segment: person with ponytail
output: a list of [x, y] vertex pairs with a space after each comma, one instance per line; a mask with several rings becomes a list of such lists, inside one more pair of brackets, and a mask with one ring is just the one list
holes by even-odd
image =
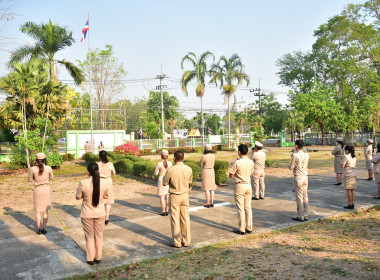
[[105, 207], [105, 224], [107, 225], [109, 222], [109, 217], [111, 209], [111, 205], [114, 204], [113, 182], [111, 176], [115, 175], [116, 173], [113, 163], [108, 161], [107, 154], [108, 153], [104, 150], [103, 150], [99, 152], [99, 155], [100, 161], [96, 163], [98, 164], [99, 168], [100, 177], [106, 180], [108, 188], [108, 197], [109, 198], [104, 201]]
[[343, 139], [341, 138], [337, 138], [336, 141], [336, 145], [333, 151], [332, 150], [332, 154], [335, 158], [334, 159], [334, 172], [336, 173], [337, 183], [333, 184], [336, 185], [341, 185], [342, 183], [342, 176], [343, 170], [341, 166], [341, 162], [344, 156], [344, 154], [343, 147], [344, 149]]
[[[34, 183], [33, 200], [35, 212], [35, 216], [37, 225], [37, 234], [46, 234], [47, 232], [46, 228], [48, 220], [48, 211], [51, 206], [51, 192], [49, 184], [49, 180], [53, 180], [53, 174], [51, 166], [46, 166], [46, 157], [44, 153], [38, 153], [36, 156], [36, 161], [38, 165], [31, 167], [29, 172], [28, 181], [33, 181]], [[43, 227], [41, 230], [41, 214], [43, 214]]]
[[373, 157], [371, 161], [373, 164], [373, 169], [375, 180], [375, 181], [377, 184], [377, 188], [378, 192], [377, 196], [374, 197], [374, 199], [380, 199], [380, 144], [377, 144], [377, 152]]
[[366, 180], [373, 180], [373, 163], [371, 162], [372, 160], [374, 150], [373, 149], [373, 140], [371, 139], [367, 139], [366, 144], [367, 145], [364, 149], [364, 153], [365, 157], [366, 167], [368, 171], [368, 179]]
[[169, 185], [165, 186], [163, 186], [163, 179], [168, 169], [168, 168], [172, 166], [172, 164], [168, 159], [169, 152], [166, 150], [162, 150], [161, 153], [161, 157], [162, 161], [158, 162], [154, 172], [155, 177], [156, 176], [158, 175], [157, 189], [157, 193], [160, 198], [161, 211], [160, 215], [163, 216], [168, 216], [169, 208]]
[[355, 150], [353, 146], [346, 145], [344, 148], [345, 155], [341, 163], [341, 167], [343, 168], [343, 175], [345, 183], [345, 187], [347, 192], [347, 196], [348, 202], [346, 206], [343, 207], [346, 209], [354, 209], [355, 192], [357, 185], [356, 176], [356, 163]]
[[76, 199], [78, 200], [82, 199], [81, 213], [80, 216], [86, 240], [87, 263], [91, 265], [95, 263], [100, 263], [102, 255], [103, 239], [103, 233], [105, 222], [105, 212], [104, 201], [108, 196], [108, 185], [105, 179], [100, 178], [98, 163], [90, 163], [87, 167], [89, 178], [80, 181], [76, 194]]

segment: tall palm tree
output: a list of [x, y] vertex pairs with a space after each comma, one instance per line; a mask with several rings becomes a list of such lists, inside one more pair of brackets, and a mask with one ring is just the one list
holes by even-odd
[[27, 22], [20, 27], [21, 32], [30, 36], [36, 41], [34, 46], [27, 45], [21, 47], [12, 53], [10, 64], [30, 58], [40, 58], [44, 60], [48, 63], [49, 67], [50, 80], [54, 80], [55, 78], [54, 68], [55, 64], [60, 64], [64, 66], [74, 80], [76, 84], [80, 84], [84, 78], [81, 70], [72, 63], [64, 59], [60, 60], [55, 60], [55, 54], [61, 50], [72, 45], [75, 41], [72, 36], [72, 32], [68, 31], [66, 27], [61, 27], [54, 24], [49, 19], [49, 22], [45, 24], [44, 23], [38, 24], [31, 22]]
[[205, 91], [205, 78], [208, 73], [207, 65], [206, 61], [210, 56], [215, 62], [215, 56], [211, 52], [207, 51], [202, 54], [198, 58], [196, 54], [192, 52], [190, 52], [182, 58], [181, 63], [181, 69], [184, 70], [184, 62], [188, 61], [192, 64], [193, 68], [192, 70], [187, 70], [183, 73], [181, 81], [181, 85], [182, 89], [186, 95], [188, 95], [187, 88], [189, 82], [196, 80], [197, 84], [196, 89], [196, 96], [201, 99], [201, 111], [202, 133], [202, 142], [204, 146], [204, 126], [203, 103], [203, 98]]
[[212, 76], [210, 83], [220, 84], [220, 88], [222, 88], [222, 94], [224, 95], [228, 105], [228, 146], [230, 149], [230, 126], [231, 122], [230, 113], [230, 97], [232, 97], [236, 91], [237, 87], [241, 85], [245, 80], [248, 87], [250, 80], [248, 75], [244, 71], [244, 66], [241, 61], [241, 58], [237, 54], [233, 54], [228, 60], [225, 56], [222, 56], [217, 63], [212, 65], [210, 72]]

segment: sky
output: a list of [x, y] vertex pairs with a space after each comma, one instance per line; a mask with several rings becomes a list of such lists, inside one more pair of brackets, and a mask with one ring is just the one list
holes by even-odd
[[[276, 60], [287, 53], [299, 50], [309, 50], [314, 42], [313, 31], [330, 18], [340, 13], [347, 4], [365, 2], [354, 0], [204, 0], [185, 1], [177, 0], [142, 0], [138, 1], [124, 0], [79, 0], [11, 0], [14, 18], [1, 27], [0, 36], [14, 38], [10, 41], [1, 39], [0, 46], [10, 51], [18, 46], [28, 43], [33, 44], [32, 38], [26, 36], [19, 31], [21, 25], [28, 21], [44, 23], [51, 19], [53, 23], [68, 27], [76, 41], [74, 45], [57, 53], [58, 60], [64, 58], [73, 62], [85, 60], [89, 42], [91, 48], [103, 48], [107, 43], [113, 46], [115, 55], [123, 65], [128, 74], [126, 79], [144, 79], [153, 78], [160, 74], [162, 65], [163, 73], [168, 75], [170, 79], [179, 80], [183, 72], [180, 67], [181, 58], [190, 51], [199, 54], [210, 50], [217, 59], [224, 54], [227, 58], [235, 53], [239, 55], [251, 80], [249, 88], [259, 88], [259, 78], [261, 88], [276, 92], [276, 97], [281, 103], [286, 104], [288, 88], [278, 85]], [[200, 100], [195, 95], [195, 88], [189, 85], [189, 96], [185, 96], [176, 82], [166, 81], [170, 94], [178, 98], [183, 112], [188, 116], [193, 116], [200, 106]], [[213, 86], [207, 86], [204, 98], [205, 112], [220, 113], [228, 107], [223, 104], [224, 100], [220, 89]], [[132, 99], [136, 97], [148, 96], [149, 87], [155, 88], [158, 80], [152, 80], [144, 85], [140, 82], [128, 83], [126, 89], [115, 99]], [[236, 95], [237, 101], [253, 102], [257, 99], [247, 89], [237, 91]], [[0, 50], [0, 77], [8, 73], [5, 64], [9, 59], [10, 52]], [[90, 14], [90, 41], [80, 42], [82, 29]], [[59, 78], [63, 80], [70, 79], [65, 70], [60, 69]]]

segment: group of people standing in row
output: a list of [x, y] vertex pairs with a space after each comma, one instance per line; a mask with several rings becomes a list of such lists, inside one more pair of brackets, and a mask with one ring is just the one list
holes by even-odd
[[[80, 216], [86, 239], [87, 263], [93, 265], [101, 261], [102, 254], [104, 226], [108, 224], [111, 207], [114, 203], [113, 186], [111, 177], [116, 173], [113, 164], [108, 161], [106, 150], [100, 150], [99, 155], [100, 161], [96, 163], [90, 163], [87, 167], [88, 178], [80, 181], [76, 194], [76, 200], [82, 200], [81, 212]], [[193, 175], [191, 168], [183, 163], [184, 157], [184, 151], [175, 151], [174, 156], [174, 166], [168, 159], [169, 153], [165, 150], [161, 150], [161, 159], [154, 172], [158, 177], [158, 185], [157, 192], [160, 197], [161, 211], [160, 216], [168, 216], [170, 207], [171, 228], [173, 241], [172, 246], [178, 248], [183, 246], [187, 248], [191, 243], [191, 238], [189, 208], [189, 192], [192, 188]], [[229, 177], [235, 179], [234, 197], [238, 212], [239, 226], [232, 232], [243, 235], [253, 231], [251, 201], [265, 198], [265, 164], [266, 154], [262, 151], [263, 145], [256, 140], [250, 159], [247, 155], [249, 150], [247, 145], [243, 144], [238, 146], [238, 152], [239, 158], [232, 163], [228, 171]], [[34, 189], [33, 198], [38, 230], [37, 234], [47, 234], [48, 213], [51, 203], [49, 180], [53, 179], [52, 167], [46, 166], [46, 155], [40, 152], [36, 157], [37, 166], [32, 167], [29, 172], [28, 181], [34, 181]], [[308, 169], [309, 155], [303, 150], [304, 144], [302, 140], [296, 140], [289, 167], [293, 171], [294, 179], [294, 186], [297, 208], [297, 216], [291, 219], [302, 222], [308, 220]], [[354, 146], [343, 146], [343, 140], [338, 138], [337, 145], [332, 153], [335, 157], [334, 169], [337, 174], [337, 185], [342, 184], [342, 177], [344, 177], [347, 191], [348, 205], [344, 207], [353, 210], [356, 185], [356, 162]], [[199, 164], [202, 170], [202, 188], [205, 192], [206, 200], [205, 208], [214, 208], [214, 198], [216, 189], [214, 168], [215, 157], [212, 153], [212, 146], [207, 144]], [[368, 179], [371, 179], [374, 172], [379, 193], [376, 199], [380, 199], [380, 143], [377, 147], [377, 154], [372, 157], [372, 140], [368, 140], [365, 151], [367, 167], [371, 167]], [[43, 214], [42, 229], [41, 228], [41, 214]], [[368, 163], [370, 159], [371, 166]]]

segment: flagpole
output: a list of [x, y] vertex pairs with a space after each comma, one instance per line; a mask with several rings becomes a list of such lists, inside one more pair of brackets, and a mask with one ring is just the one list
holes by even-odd
[[91, 145], [91, 152], [94, 153], [95, 143], [94, 144], [93, 133], [93, 105], [92, 101], [91, 84], [91, 57], [90, 38], [90, 15], [88, 11], [88, 34], [88, 47], [89, 65], [89, 88], [90, 106], [90, 114], [91, 132], [91, 137], [90, 141]]

